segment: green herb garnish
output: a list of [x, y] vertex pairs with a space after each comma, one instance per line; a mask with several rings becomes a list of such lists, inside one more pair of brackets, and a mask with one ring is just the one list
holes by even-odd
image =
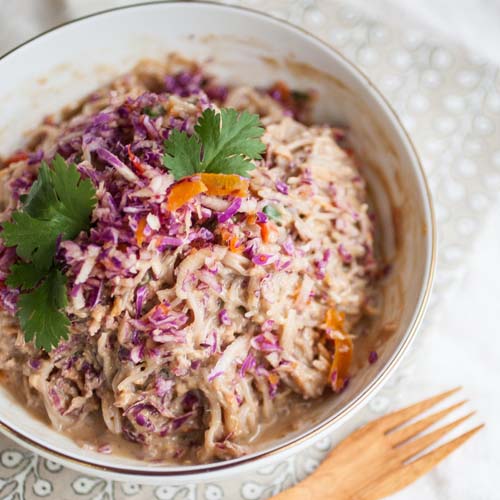
[[278, 220], [280, 219], [281, 215], [280, 211], [273, 205], [266, 205], [262, 210], [267, 216], [277, 221]]
[[149, 106], [147, 106], [142, 109], [142, 112], [152, 118], [156, 118], [160, 116], [162, 116], [166, 113], [164, 108], [160, 106], [153, 107]]
[[261, 154], [265, 151], [265, 146], [260, 140], [264, 130], [257, 115], [246, 112], [238, 113], [235, 109], [223, 108], [219, 114], [212, 109], [206, 109], [200, 117], [194, 129], [194, 134], [191, 136], [174, 128], [165, 144], [165, 155], [163, 161], [166, 168], [170, 170], [176, 180], [198, 173], [206, 172], [213, 173], [236, 174], [247, 177], [255, 167], [251, 160], [261, 159]]
[[59, 269], [53, 267], [46, 276], [45, 280], [36, 288], [30, 292], [21, 294], [18, 300], [17, 313], [26, 341], [34, 340], [37, 347], [50, 351], [52, 347], [57, 346], [62, 338], [67, 340], [70, 322], [64, 310], [67, 304], [66, 278]]
[[56, 266], [55, 256], [58, 240], [62, 241], [75, 238], [81, 231], [89, 229], [91, 213], [96, 203], [96, 191], [89, 179], [83, 180], [74, 164], [68, 165], [59, 154], [52, 163], [52, 169], [43, 161], [37, 179], [33, 184], [28, 195], [22, 199], [23, 209], [12, 214], [12, 222], [3, 223], [1, 236], [6, 246], [11, 247], [15, 245], [17, 256], [22, 260], [12, 265], [6, 281], [7, 286], [19, 288], [23, 291], [19, 298], [17, 314], [27, 342], [34, 339], [37, 347], [49, 351], [52, 346], [56, 346], [60, 339], [68, 337], [69, 321], [63, 311], [67, 302], [66, 279]]

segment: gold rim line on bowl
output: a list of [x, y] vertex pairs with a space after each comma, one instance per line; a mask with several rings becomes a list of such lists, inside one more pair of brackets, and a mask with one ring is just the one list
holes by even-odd
[[130, 476], [157, 477], [170, 477], [212, 473], [241, 465], [245, 465], [289, 451], [294, 447], [304, 444], [340, 422], [350, 413], [360, 409], [369, 397], [376, 392], [393, 372], [412, 343], [421, 324], [429, 301], [436, 269], [437, 253], [437, 229], [431, 192], [419, 154], [410, 136], [390, 102], [365, 73], [355, 64], [330, 44], [304, 29], [285, 20], [248, 7], [223, 4], [217, 1], [205, 0], [164, 0], [143, 2], [131, 5], [116, 7], [93, 13], [68, 21], [43, 32], [18, 45], [0, 57], [0, 62], [22, 47], [54, 31], [80, 21], [112, 12], [143, 7], [152, 5], [173, 4], [181, 5], [198, 4], [246, 12], [286, 26], [298, 32], [332, 52], [356, 74], [357, 73], [369, 86], [376, 96], [388, 110], [390, 117], [394, 119], [409, 147], [410, 152], [414, 157], [424, 188], [431, 227], [431, 252], [427, 278], [419, 299], [420, 303], [415, 313], [411, 324], [398, 348], [378, 375], [361, 393], [335, 414], [309, 431], [289, 441], [268, 450], [259, 451], [247, 456], [218, 463], [187, 466], [180, 468], [172, 467], [168, 470], [139, 470], [93, 463], [50, 448], [14, 429], [0, 419], [0, 430], [6, 435], [35, 449], [45, 456], [51, 456], [72, 464], [98, 471]]

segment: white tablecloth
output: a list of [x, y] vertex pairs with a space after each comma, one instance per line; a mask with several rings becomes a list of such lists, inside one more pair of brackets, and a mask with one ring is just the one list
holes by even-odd
[[[457, 385], [464, 385], [463, 396], [470, 399], [469, 407], [479, 411], [473, 423], [484, 421], [488, 426], [468, 444], [427, 476], [394, 497], [401, 500], [494, 500], [499, 498], [495, 480], [500, 460], [496, 447], [500, 442], [500, 401], [498, 397], [500, 384], [500, 339], [497, 315], [500, 292], [500, 203], [496, 194], [500, 185], [500, 77], [495, 64], [500, 64], [500, 2], [484, 0], [428, 0], [417, 2], [410, 0], [356, 0], [349, 2], [329, 0], [234, 0], [228, 2], [263, 8], [321, 34], [370, 73], [397, 108], [417, 143], [435, 193], [441, 240], [441, 248], [436, 288], [429, 316], [416, 347], [400, 369], [370, 406], [371, 415], [375, 415]], [[115, 0], [0, 0], [0, 53], [52, 25], [91, 11], [134, 2]], [[58, 482], [63, 480], [63, 472], [58, 465], [23, 454], [2, 437], [0, 448], [0, 496], [12, 498], [16, 491], [23, 497], [63, 498]], [[64, 492], [64, 498], [153, 498], [175, 498], [166, 490], [143, 489], [135, 485], [113, 485], [74, 474], [63, 481], [71, 483], [72, 493]], [[223, 487], [208, 485], [199, 491], [177, 492], [184, 498], [236, 498]], [[457, 45], [462, 43], [470, 48], [469, 54]]]

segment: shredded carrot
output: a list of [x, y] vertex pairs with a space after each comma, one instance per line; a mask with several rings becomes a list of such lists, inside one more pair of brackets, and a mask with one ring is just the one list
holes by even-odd
[[222, 228], [221, 231], [221, 235], [222, 239], [224, 242], [228, 242], [230, 239], [232, 235], [230, 231], [225, 228]]
[[145, 228], [147, 224], [146, 217], [145, 219], [144, 217], [139, 220], [137, 228], [135, 234], [137, 243], [139, 247], [143, 244], [145, 236], [144, 234]]
[[273, 232], [277, 232], [277, 228], [275, 224], [269, 221], [268, 222], [258, 223], [257, 224], [259, 225], [261, 232], [261, 237], [264, 243], [268, 243], [270, 239], [270, 234]]
[[343, 331], [344, 327], [345, 313], [337, 311], [335, 308], [332, 308], [327, 311], [326, 320], [327, 327], [337, 330]]
[[110, 312], [109, 313], [111, 317], [118, 316], [122, 310], [122, 298], [120, 297], [115, 297], [113, 301], [113, 305]]
[[275, 385], [279, 382], [280, 378], [278, 374], [273, 372], [271, 372], [268, 377], [269, 381], [272, 385]]
[[139, 158], [133, 153], [131, 149], [130, 143], [127, 147], [127, 152], [130, 160], [134, 168], [139, 174], [143, 174], [144, 172], [144, 167]]
[[249, 180], [234, 174], [224, 174], [202, 173], [202, 174], [182, 179], [172, 186], [167, 202], [167, 210], [174, 211], [181, 207], [196, 195], [206, 192], [208, 195], [219, 196], [234, 195], [232, 196], [242, 197], [246, 196], [248, 192]]
[[257, 217], [255, 213], [251, 213], [247, 215], [247, 223], [250, 224], [255, 224], [257, 220]]
[[349, 373], [349, 368], [352, 360], [353, 346], [352, 340], [348, 337], [341, 339], [336, 338], [334, 342], [335, 344], [335, 352], [330, 372], [330, 378], [333, 388], [336, 392], [341, 391], [344, 386]]
[[169, 308], [166, 304], [162, 303], [160, 303], [157, 307], [164, 313], [168, 313], [169, 309]]
[[221, 228], [221, 237], [223, 242], [226, 243], [230, 251], [234, 253], [243, 253], [243, 247], [239, 239], [228, 230], [225, 228]]
[[287, 84], [282, 81], [278, 81], [272, 86], [271, 91], [271, 93], [275, 92], [279, 92], [282, 101], [284, 102], [288, 102], [291, 98], [291, 93], [290, 89]]
[[179, 181], [173, 185], [168, 196], [167, 205], [167, 209], [170, 211], [175, 211], [181, 207], [191, 199], [199, 194], [207, 191], [207, 187], [198, 176], [187, 178]]
[[167, 314], [169, 311], [169, 307], [168, 305], [164, 303], [160, 303], [155, 306], [148, 311], [145, 316], [148, 317], [155, 313], [155, 312], [159, 310], [160, 311], [164, 314]]
[[261, 237], [264, 243], [268, 243], [269, 241], [269, 237], [270, 233], [268, 225], [268, 223], [258, 223], [261, 233]]
[[327, 311], [326, 320], [327, 327], [338, 330], [343, 334], [342, 338], [334, 337], [334, 343], [335, 351], [333, 357], [332, 363], [329, 374], [329, 378], [331, 382], [334, 392], [340, 392], [343, 388], [348, 377], [350, 367], [353, 353], [353, 344], [351, 339], [345, 331], [345, 327], [344, 323], [345, 317], [344, 313], [332, 308]]
[[243, 251], [243, 246], [242, 246], [240, 241], [238, 240], [236, 236], [232, 236], [230, 240], [229, 241], [229, 250], [234, 253], [242, 253]]
[[29, 157], [27, 153], [25, 152], [18, 152], [12, 155], [4, 161], [4, 165], [7, 166], [13, 163], [19, 162], [20, 161], [27, 160]]
[[243, 178], [238, 175], [234, 174], [201, 173], [200, 178], [207, 188], [207, 195], [222, 196], [231, 195], [241, 197], [246, 196], [248, 192], [249, 180]]

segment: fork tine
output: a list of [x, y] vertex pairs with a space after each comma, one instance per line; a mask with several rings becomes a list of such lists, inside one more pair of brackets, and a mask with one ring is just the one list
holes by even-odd
[[476, 412], [472, 412], [454, 421], [416, 439], [408, 442], [396, 448], [399, 455], [403, 461], [407, 460], [419, 453], [433, 444], [453, 429], [472, 416]]
[[481, 424], [446, 443], [417, 459], [405, 465], [405, 467], [417, 472], [421, 475], [427, 472], [469, 439], [480, 430], [484, 428], [485, 424]]
[[482, 428], [485, 426], [483, 423], [449, 442], [439, 447], [414, 461], [392, 471], [379, 480], [375, 481], [362, 490], [357, 498], [364, 500], [371, 500], [384, 498], [389, 495], [393, 494], [409, 485], [432, 469]]
[[464, 404], [467, 401], [465, 400], [433, 414], [407, 426], [399, 428], [388, 434], [391, 444], [396, 445], [400, 444], [417, 435], [455, 410]]
[[461, 389], [461, 387], [458, 387], [425, 400], [387, 415], [377, 421], [377, 426], [386, 432], [390, 432], [391, 431], [435, 405]]

